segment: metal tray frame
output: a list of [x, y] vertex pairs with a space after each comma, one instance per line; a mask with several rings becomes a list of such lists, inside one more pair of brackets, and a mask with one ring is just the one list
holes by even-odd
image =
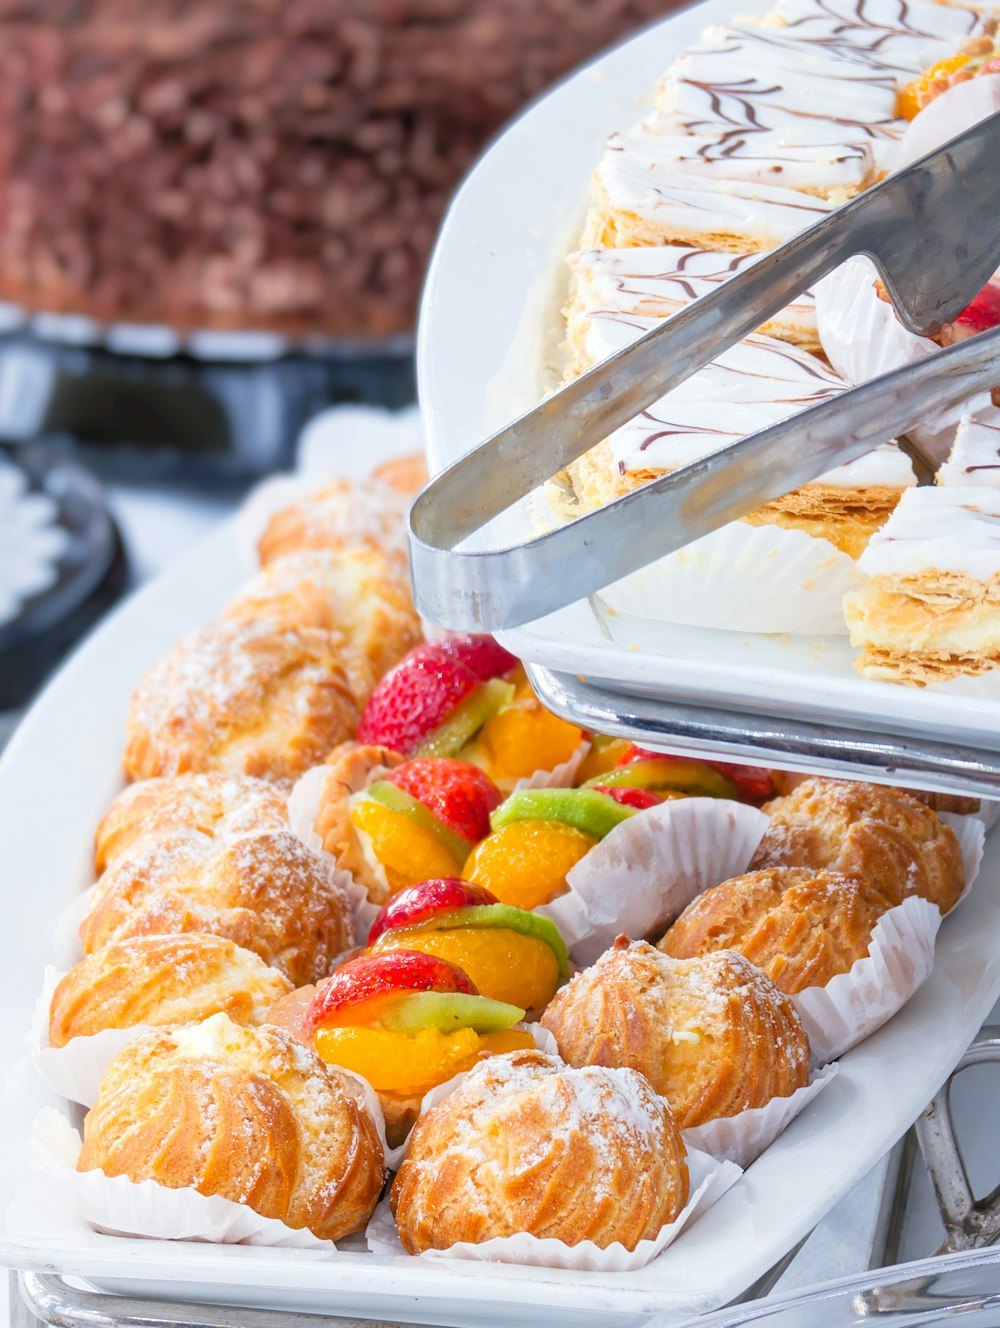
[[1000, 799], [1000, 749], [957, 741], [906, 734], [883, 725], [875, 714], [863, 731], [855, 726], [810, 721], [747, 709], [737, 711], [684, 701], [671, 701], [618, 689], [612, 685], [524, 662], [530, 681], [544, 704], [558, 715], [585, 728], [653, 746], [667, 746], [674, 750], [721, 753], [788, 770], [835, 772], [851, 778]]
[[[895, 1151], [877, 1230], [874, 1259], [887, 1265], [832, 1283], [772, 1296], [767, 1295], [797, 1254], [799, 1246], [731, 1306], [684, 1321], [662, 1319], [663, 1328], [803, 1328], [846, 1328], [881, 1319], [895, 1328], [920, 1328], [962, 1315], [964, 1328], [994, 1328], [1000, 1318], [1000, 1249], [988, 1249], [1000, 1236], [1000, 1187], [977, 1199], [969, 1182], [951, 1110], [950, 1095], [955, 1077], [972, 1065], [1000, 1064], [1000, 1025], [985, 1026], [948, 1079]], [[392, 1328], [384, 1323], [315, 1314], [155, 1300], [99, 1293], [77, 1287], [58, 1274], [11, 1273], [11, 1328], [27, 1328], [36, 1321], [67, 1328], [221, 1328], [337, 1328]], [[915, 1167], [921, 1158], [928, 1172], [946, 1234], [938, 1253], [918, 1262], [895, 1266], [891, 1262], [899, 1247]]]

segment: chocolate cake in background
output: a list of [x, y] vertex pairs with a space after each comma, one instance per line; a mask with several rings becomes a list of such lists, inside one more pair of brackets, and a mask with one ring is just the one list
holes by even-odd
[[378, 337], [411, 329], [425, 262], [447, 199], [485, 141], [527, 100], [586, 57], [672, 7], [669, 0], [72, 0], [0, 0], [0, 297], [35, 310], [82, 313], [105, 322], [166, 323], [178, 328], [249, 328], [341, 337]]

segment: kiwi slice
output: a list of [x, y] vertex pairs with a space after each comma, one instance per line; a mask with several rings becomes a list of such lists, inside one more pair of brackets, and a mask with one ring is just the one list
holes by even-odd
[[602, 839], [620, 823], [636, 814], [636, 809], [623, 806], [607, 795], [590, 788], [573, 789], [538, 789], [522, 790], [512, 795], [491, 814], [491, 826], [495, 831], [512, 822], [523, 820], [545, 820], [561, 822], [597, 839]]
[[668, 757], [649, 757], [638, 759], [587, 782], [609, 787], [641, 787], [656, 791], [672, 791], [691, 796], [702, 796], [732, 799], [738, 795], [735, 784], [724, 775], [697, 761]]
[[514, 696], [514, 685], [496, 677], [481, 684], [469, 694], [467, 698], [457, 706], [450, 716], [419, 745], [414, 755], [422, 757], [455, 757], [494, 714], [511, 702]]
[[[550, 947], [557, 960], [561, 981], [568, 976], [568, 954], [566, 945], [556, 924], [546, 916], [507, 904], [497, 903], [471, 906], [455, 909], [432, 916], [415, 925], [412, 930], [439, 930], [463, 927], [507, 929], [541, 941]], [[387, 931], [382, 936], [391, 936], [393, 932]], [[382, 938], [376, 942], [376, 949]]]
[[451, 992], [422, 991], [406, 993], [386, 1004], [378, 1018], [383, 1027], [392, 1031], [415, 1033], [426, 1027], [432, 1027], [447, 1033], [463, 1028], [472, 1028], [481, 1033], [506, 1031], [524, 1018], [525, 1011], [514, 1005], [493, 1000], [482, 996]]
[[421, 802], [406, 791], [387, 781], [375, 781], [365, 792], [371, 798], [395, 812], [409, 816], [448, 850], [460, 866], [464, 864], [473, 846], [469, 842], [445, 825]]

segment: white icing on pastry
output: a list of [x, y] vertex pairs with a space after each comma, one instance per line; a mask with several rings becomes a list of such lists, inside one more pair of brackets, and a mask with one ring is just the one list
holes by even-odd
[[767, 184], [694, 176], [666, 166], [652, 174], [636, 164], [628, 154], [613, 150], [606, 154], [596, 172], [613, 208], [636, 214], [660, 227], [667, 234], [690, 236], [728, 235], [747, 243], [774, 247], [826, 216], [835, 206], [826, 199]]
[[[675, 245], [590, 250], [571, 255], [569, 261], [578, 278], [578, 284], [587, 312], [601, 309], [624, 312], [638, 311], [661, 317], [673, 313], [759, 261], [760, 255], [722, 254]], [[815, 302], [811, 292], [804, 292], [775, 317], [782, 324], [812, 335], [816, 329]]]
[[677, 171], [690, 176], [723, 178], [797, 189], [843, 190], [856, 192], [872, 181], [875, 158], [869, 142], [820, 144], [788, 141], [788, 136], [775, 131], [742, 134], [735, 139], [721, 129], [712, 134], [678, 133], [670, 116], [656, 115], [625, 135], [615, 135], [609, 140], [608, 150], [625, 154], [630, 171], [647, 173], [652, 182], [663, 172]]
[[[754, 335], [733, 346], [611, 436], [614, 461], [621, 471], [671, 470], [701, 458], [757, 430], [787, 418], [796, 411], [838, 395], [845, 388], [842, 380], [810, 352], [765, 336]], [[881, 485], [900, 487], [913, 482], [912, 468], [893, 443], [887, 443], [867, 456], [824, 475], [817, 482], [845, 488]], [[596, 363], [634, 340], [658, 321], [644, 316], [597, 312], [588, 319], [586, 350]]]
[[918, 574], [932, 569], [965, 573], [974, 579], [984, 581], [1000, 573], [1000, 491], [991, 488], [947, 485], [942, 487], [929, 486], [907, 489], [886, 524], [873, 536], [858, 562], [859, 568], [868, 576], [904, 576]]
[[960, 422], [949, 457], [936, 476], [936, 484], [947, 486], [982, 486], [1000, 489], [1000, 409], [994, 407], [974, 415], [967, 415]]
[[968, 8], [919, 0], [779, 0], [766, 23], [778, 27], [785, 36], [838, 52], [845, 58], [916, 73], [953, 52], [956, 45], [982, 29], [982, 19]]

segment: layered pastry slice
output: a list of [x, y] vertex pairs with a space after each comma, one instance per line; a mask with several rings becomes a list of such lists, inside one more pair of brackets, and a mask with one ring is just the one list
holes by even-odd
[[[568, 345], [571, 358], [578, 371], [587, 366], [586, 337], [589, 314], [601, 311], [641, 314], [655, 318], [667, 318], [758, 262], [758, 255], [719, 253], [676, 245], [664, 245], [618, 249], [593, 249], [575, 253], [568, 259], [573, 275], [571, 296], [566, 312]], [[760, 327], [759, 332], [814, 350], [819, 349], [814, 298], [807, 291]]]
[[[809, 406], [834, 398], [845, 389], [842, 380], [816, 357], [796, 347], [764, 336], [751, 336], [730, 349], [574, 463], [568, 471], [578, 502], [589, 511], [674, 469], [686, 465]], [[823, 538], [856, 558], [872, 534], [886, 520], [904, 490], [916, 482], [910, 461], [891, 441], [766, 505], [744, 518], [754, 524], [774, 524]], [[584, 354], [592, 363], [601, 360], [656, 324], [640, 315], [596, 314], [590, 317], [582, 344]]]
[[990, 487], [947, 485], [912, 489], [905, 494], [885, 527], [872, 539], [858, 565], [868, 578], [863, 587], [845, 598], [844, 608], [852, 644], [861, 650], [855, 666], [865, 677], [921, 686], [958, 676], [984, 674], [1000, 665], [1000, 492]]

